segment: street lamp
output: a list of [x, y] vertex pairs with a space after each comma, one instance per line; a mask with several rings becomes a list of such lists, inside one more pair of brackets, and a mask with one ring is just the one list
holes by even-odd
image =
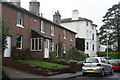
[[107, 30], [107, 56], [106, 56], [108, 60], [108, 28]]

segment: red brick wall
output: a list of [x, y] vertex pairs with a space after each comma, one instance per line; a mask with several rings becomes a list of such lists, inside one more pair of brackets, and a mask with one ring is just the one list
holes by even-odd
[[[24, 13], [24, 28], [21, 28], [16, 26], [17, 22], [17, 10], [14, 9], [4, 5], [2, 6], [3, 10], [3, 20], [7, 28], [8, 28], [9, 34], [12, 38], [12, 46], [16, 46], [16, 36], [18, 35], [22, 35], [23, 37], [23, 49], [29, 48], [31, 50], [31, 36], [32, 38], [31, 33], [32, 35], [31, 29], [33, 29], [39, 31], [40, 31], [40, 22], [41, 20], [32, 16], [28, 15], [30, 14]], [[73, 41], [70, 41], [70, 37], [71, 33], [70, 35], [71, 32], [67, 30], [66, 31], [67, 37], [65, 40], [63, 37], [63, 33], [64, 29], [59, 27], [55, 25], [50, 22], [46, 22], [45, 20], [45, 34], [52, 37], [53, 40], [55, 44], [54, 46], [56, 51], [56, 45], [58, 42], [59, 34], [60, 36], [60, 41], [70, 46], [70, 45], [75, 46], [75, 35], [73, 32]], [[32, 51], [31, 52], [35, 58], [39, 59], [43, 58], [44, 54], [44, 40], [46, 39], [42, 38], [42, 51]], [[55, 36], [51, 36], [51, 25], [55, 26]], [[49, 46], [51, 49], [51, 44]]]

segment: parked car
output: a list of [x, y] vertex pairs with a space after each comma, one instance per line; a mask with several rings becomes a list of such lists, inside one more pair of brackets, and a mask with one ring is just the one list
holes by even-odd
[[114, 71], [120, 71], [120, 59], [109, 59], [108, 62], [109, 60], [110, 64], [112, 64]]
[[93, 73], [97, 73], [101, 75], [99, 76], [103, 76], [107, 73], [109, 73], [113, 75], [114, 71], [111, 64], [108, 62], [108, 60], [103, 57], [93, 57], [89, 58], [86, 58], [83, 63], [82, 66], [82, 72], [84, 76], [86, 73], [90, 73], [88, 74]]

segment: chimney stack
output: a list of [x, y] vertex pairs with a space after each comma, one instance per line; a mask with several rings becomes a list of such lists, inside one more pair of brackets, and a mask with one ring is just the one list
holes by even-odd
[[79, 18], [79, 14], [78, 10], [73, 10], [72, 13], [72, 20], [78, 20]]
[[61, 16], [58, 10], [57, 10], [53, 16], [53, 22], [54, 22], [58, 24], [62, 23], [61, 22]]
[[31, 0], [29, 3], [29, 11], [32, 12], [32, 13], [37, 15], [40, 16], [39, 8], [40, 4], [39, 2], [35, 0]]
[[10, 0], [11, 3], [19, 7], [20, 7], [20, 4], [21, 6], [20, 0]]

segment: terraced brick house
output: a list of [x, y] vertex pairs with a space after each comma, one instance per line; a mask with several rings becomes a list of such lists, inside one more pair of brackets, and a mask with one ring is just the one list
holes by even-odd
[[[75, 46], [75, 37], [76, 33], [71, 30], [68, 29], [63, 26], [62, 26], [43, 17], [39, 15], [39, 9], [40, 3], [35, 0], [34, 0], [32, 1], [31, 1], [29, 5], [30, 5], [29, 11], [25, 9], [20, 7], [20, 5], [16, 5], [13, 3], [7, 2], [3, 2], [2, 5], [2, 18], [5, 25], [8, 30], [7, 43], [7, 49], [5, 50], [4, 57], [12, 57], [10, 56], [14, 53], [13, 52], [16, 54], [18, 53], [15, 53], [14, 49], [15, 47], [15, 50], [23, 50], [23, 53], [25, 49], [26, 50], [31, 54], [33, 58], [38, 59], [42, 59], [51, 57], [50, 56], [50, 52], [52, 51], [56, 51], [56, 56], [63, 56], [63, 52], [64, 53], [72, 47], [70, 46]], [[61, 49], [61, 53], [58, 54], [58, 47], [59, 49], [58, 43], [61, 42], [62, 44]], [[55, 12], [55, 15], [58, 15], [60, 18], [60, 14], [56, 14]], [[28, 54], [26, 53], [25, 53], [23, 54]]]

